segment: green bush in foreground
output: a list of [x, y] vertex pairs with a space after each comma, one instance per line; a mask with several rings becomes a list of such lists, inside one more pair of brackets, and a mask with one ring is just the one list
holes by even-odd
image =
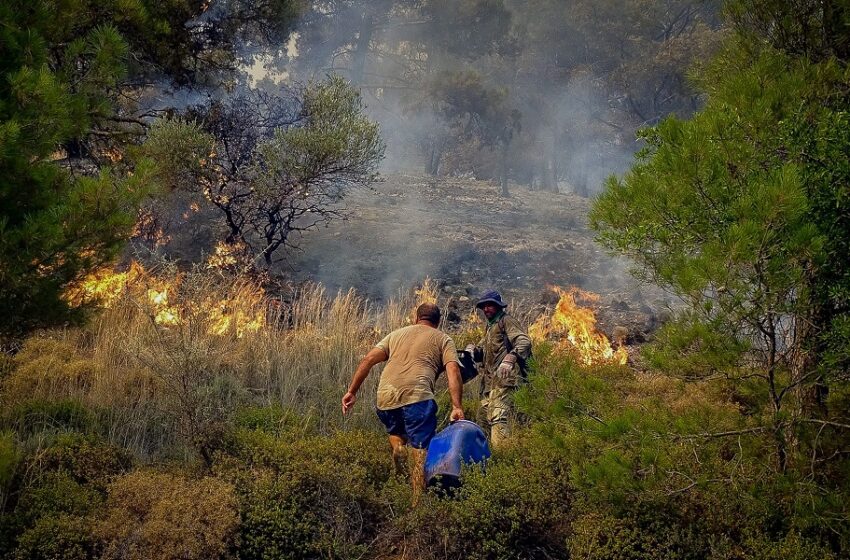
[[304, 558], [362, 558], [391, 513], [381, 491], [390, 477], [390, 460], [385, 438], [365, 432], [342, 432], [329, 436], [305, 435], [300, 431], [284, 431], [275, 435], [259, 430], [240, 430], [235, 435], [232, 449], [218, 457], [213, 471], [236, 487], [241, 517], [239, 556], [243, 559]]
[[[808, 472], [776, 472], [774, 434], [763, 430], [763, 391], [747, 391], [745, 385], [687, 381], [656, 371], [639, 371], [617, 366], [582, 367], [552, 347], [540, 345], [530, 382], [516, 397], [522, 416], [513, 445], [496, 453], [483, 474], [473, 467], [464, 474], [464, 487], [451, 497], [427, 494], [415, 508], [408, 481], [394, 478], [386, 436], [376, 429], [330, 431], [331, 401], [318, 399], [321, 414], [306, 412], [286, 401], [272, 405], [227, 400], [224, 415], [209, 424], [209, 464], [153, 441], [159, 453], [145, 456], [131, 440], [147, 433], [147, 425], [123, 418], [127, 448], [103, 440], [117, 425], [106, 417], [120, 418], [125, 403], [109, 404], [90, 396], [78, 401], [49, 390], [35, 398], [21, 398], [2, 413], [4, 434], [0, 439], [0, 482], [5, 483], [0, 525], [0, 557], [9, 558], [353, 558], [437, 560], [450, 559], [694, 559], [841, 558], [850, 548], [847, 463], [838, 456], [813, 479]], [[840, 452], [847, 443], [834, 429], [803, 434], [819, 438], [821, 448]], [[840, 408], [850, 392], [832, 391], [829, 405]], [[163, 394], [150, 392], [146, 406], [159, 410]], [[728, 431], [735, 437], [711, 437]], [[332, 413], [338, 416], [336, 393]]]
[[93, 520], [89, 518], [63, 514], [43, 517], [21, 535], [18, 546], [13, 556], [14, 560], [87, 560], [98, 557], [98, 547], [93, 532]]
[[505, 450], [489, 461], [485, 475], [475, 466], [465, 472], [462, 487], [452, 499], [430, 493], [421, 506], [405, 512], [395, 519], [392, 526], [384, 536], [384, 547], [401, 550], [408, 558], [439, 559], [466, 558], [480, 560], [491, 559], [567, 557], [566, 539], [570, 532], [570, 512], [572, 507], [573, 491], [569, 483], [568, 465], [555, 450], [538, 439], [522, 434], [514, 447]]

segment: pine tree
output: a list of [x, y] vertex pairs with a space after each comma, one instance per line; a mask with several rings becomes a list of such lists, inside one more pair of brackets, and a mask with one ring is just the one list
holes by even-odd
[[[661, 338], [675, 347], [656, 356], [674, 357], [667, 366], [678, 367], [694, 349], [725, 373], [746, 367], [748, 376], [764, 379], [773, 424], [786, 438], [779, 438], [779, 465], [784, 469], [797, 438], [789, 433], [811, 417], [812, 410], [804, 401], [804, 388], [845, 375], [847, 361], [848, 281], [846, 253], [850, 232], [847, 204], [850, 181], [847, 90], [849, 74], [845, 62], [829, 56], [815, 62], [738, 33], [698, 81], [708, 98], [705, 108], [688, 121], [671, 118], [642, 133], [647, 145], [632, 170], [621, 179], [611, 178], [592, 211], [591, 222], [606, 246], [634, 258], [642, 275], [678, 293], [690, 307], [685, 322], [668, 328]], [[706, 366], [703, 374], [717, 373]]]

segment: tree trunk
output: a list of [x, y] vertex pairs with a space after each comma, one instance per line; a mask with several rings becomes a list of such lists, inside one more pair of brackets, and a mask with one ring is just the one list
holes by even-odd
[[508, 163], [509, 147], [509, 143], [505, 142], [501, 152], [500, 172], [501, 196], [506, 197], [510, 197], [510, 193], [508, 187], [508, 181], [509, 167]]
[[361, 18], [357, 41], [355, 49], [352, 55], [352, 65], [350, 77], [352, 84], [356, 86], [360, 86], [364, 85], [364, 75], [366, 62], [374, 30], [373, 15], [364, 13]]
[[429, 160], [426, 166], [426, 172], [430, 175], [435, 176], [439, 175], [443, 149], [443, 138], [437, 135], [434, 135], [431, 140], [431, 148]]
[[541, 182], [541, 190], [552, 192], [558, 192], [557, 177], [557, 148], [556, 133], [553, 128], [550, 135], [548, 132], [544, 138], [543, 163]]
[[580, 168], [578, 172], [575, 176], [575, 183], [574, 185], [576, 194], [577, 194], [583, 197], [589, 197], [588, 179], [586, 169]]
[[828, 413], [826, 402], [828, 388], [821, 375], [814, 375], [819, 365], [819, 359], [818, 326], [828, 323], [828, 319], [822, 316], [822, 311], [816, 303], [812, 302], [809, 307], [810, 312], [803, 316], [796, 317], [794, 326], [795, 342], [795, 348], [791, 360], [791, 382], [796, 385], [792, 394], [795, 416], [808, 418], [814, 416], [826, 417]]
[[825, 45], [831, 52], [835, 56], [840, 59], [845, 60], [850, 56], [850, 41], [846, 41], [846, 35], [841, 32], [841, 28], [847, 26], [841, 17], [843, 10], [836, 8], [834, 0], [826, 0], [822, 2], [823, 37], [822, 39]]

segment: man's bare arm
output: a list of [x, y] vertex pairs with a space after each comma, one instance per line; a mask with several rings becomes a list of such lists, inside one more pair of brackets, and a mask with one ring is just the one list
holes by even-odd
[[460, 369], [457, 362], [453, 361], [447, 364], [446, 368], [449, 391], [452, 403], [452, 411], [450, 417], [452, 421], [464, 419], [462, 399], [463, 395], [463, 384]]
[[342, 408], [343, 414], [346, 414], [353, 406], [356, 401], [356, 395], [360, 387], [367, 377], [372, 367], [388, 359], [388, 355], [382, 348], [374, 347], [364, 357], [359, 364], [354, 374], [348, 389], [342, 400]]

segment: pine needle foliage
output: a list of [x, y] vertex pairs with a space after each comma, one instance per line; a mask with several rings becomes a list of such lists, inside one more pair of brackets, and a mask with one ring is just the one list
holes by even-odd
[[[591, 211], [591, 222], [606, 247], [635, 259], [638, 275], [668, 288], [687, 302], [687, 316], [677, 326], [669, 326], [659, 341], [673, 345], [652, 354], [657, 366], [689, 368], [682, 354], [697, 354], [705, 366], [701, 375], [747, 375], [763, 379], [777, 427], [825, 413], [825, 396], [829, 387], [846, 379], [850, 267], [846, 258], [850, 234], [848, 185], [850, 180], [847, 91], [850, 75], [846, 62], [830, 55], [815, 60], [780, 49], [758, 35], [738, 31], [695, 81], [708, 98], [705, 107], [690, 120], [671, 118], [641, 133], [646, 143], [635, 165], [623, 178], [612, 177]], [[785, 450], [779, 449], [779, 467], [786, 468]], [[785, 434], [788, 445], [795, 448], [799, 440]]]

